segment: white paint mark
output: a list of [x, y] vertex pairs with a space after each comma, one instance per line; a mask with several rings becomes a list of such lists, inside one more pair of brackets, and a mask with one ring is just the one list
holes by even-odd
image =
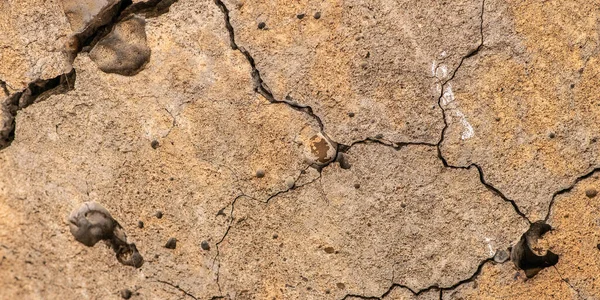
[[[451, 83], [447, 83], [444, 87], [444, 89], [441, 100], [441, 105], [445, 108], [447, 112], [452, 112], [454, 116], [458, 118], [463, 127], [463, 131], [461, 133], [461, 139], [465, 140], [469, 139], [473, 137], [475, 133], [473, 127], [467, 120], [465, 116], [458, 108], [453, 92]], [[448, 68], [444, 65], [437, 66], [436, 77], [441, 80], [446, 77], [448, 73]], [[441, 74], [437, 74], [439, 70]]]
[[487, 245], [490, 255], [490, 257], [494, 256], [495, 254], [494, 248], [492, 246], [490, 242], [491, 242], [491, 239], [489, 238], [485, 238], [485, 241]]

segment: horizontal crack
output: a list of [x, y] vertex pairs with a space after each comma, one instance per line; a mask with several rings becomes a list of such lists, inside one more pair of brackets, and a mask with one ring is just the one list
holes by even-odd
[[461, 280], [454, 284], [446, 287], [441, 287], [436, 284], [419, 290], [415, 290], [405, 285], [401, 284], [393, 283], [388, 290], [384, 292], [381, 296], [368, 296], [356, 294], [348, 294], [341, 299], [344, 300], [353, 297], [364, 299], [382, 299], [387, 297], [396, 288], [402, 288], [407, 290], [411, 292], [414, 296], [418, 296], [426, 292], [434, 290], [440, 290], [440, 297], [442, 296], [442, 292], [445, 291], [453, 290], [462, 285], [466, 283], [472, 282], [478, 277], [482, 270], [485, 264], [489, 262], [496, 264], [492, 258], [488, 258], [480, 262], [475, 272], [469, 277], [465, 279]]

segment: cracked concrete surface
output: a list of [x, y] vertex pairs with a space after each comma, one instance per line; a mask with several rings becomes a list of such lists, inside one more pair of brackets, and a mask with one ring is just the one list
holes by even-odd
[[[266, 299], [495, 299], [518, 298], [595, 299], [600, 293], [594, 277], [600, 267], [600, 217], [598, 203], [598, 100], [597, 85], [600, 14], [597, 4], [587, 1], [506, 2], [495, 0], [428, 1], [247, 1], [243, 0], [25, 1], [0, 0], [0, 136], [0, 278], [2, 299]], [[69, 213], [89, 200], [104, 206], [145, 259], [138, 269], [119, 264], [113, 250], [100, 244], [88, 247], [76, 241], [69, 229]], [[553, 228], [532, 247], [535, 252], [553, 251], [560, 261], [529, 279], [512, 262], [502, 259], [536, 220], [544, 220]], [[115, 38], [110, 36], [133, 20], [144, 26]], [[164, 247], [170, 238], [178, 240], [175, 246]], [[94, 47], [102, 47], [102, 63]]]

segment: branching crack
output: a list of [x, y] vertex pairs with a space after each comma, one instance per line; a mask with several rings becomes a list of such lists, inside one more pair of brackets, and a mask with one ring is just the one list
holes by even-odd
[[448, 83], [455, 78], [456, 74], [463, 64], [465, 60], [474, 56], [479, 53], [484, 46], [484, 36], [483, 32], [485, 8], [485, 0], [482, 0], [480, 19], [480, 42], [478, 46], [470, 51], [462, 58], [450, 77], [441, 84], [441, 89], [437, 104], [441, 110], [444, 124], [440, 137], [440, 139], [436, 145], [439, 159], [440, 159], [445, 167], [455, 169], [470, 169], [474, 167], [477, 169], [481, 183], [488, 189], [505, 201], [511, 204], [516, 213], [530, 224], [533, 224], [529, 219], [519, 208], [514, 200], [510, 199], [497, 188], [485, 180], [485, 176], [482, 167], [474, 163], [467, 166], [458, 166], [450, 165], [443, 155], [441, 148], [445, 137], [445, 133], [449, 126], [447, 118], [447, 113], [442, 104], [445, 89]]

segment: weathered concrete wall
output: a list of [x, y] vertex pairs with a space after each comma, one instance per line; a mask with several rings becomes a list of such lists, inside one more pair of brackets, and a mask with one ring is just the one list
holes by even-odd
[[[480, 299], [517, 298], [590, 299], [600, 297], [600, 288], [594, 279], [600, 268], [600, 206], [596, 190], [600, 189], [600, 92], [597, 84], [600, 67], [600, 4], [595, 1], [412, 1], [344, 1], [146, 0], [26, 1], [0, 0], [0, 299]], [[94, 236], [107, 240], [90, 247], [78, 242], [84, 229], [72, 235], [83, 223]], [[132, 244], [143, 258], [143, 266], [122, 264]], [[553, 227], [546, 235], [533, 234], [530, 225], [539, 220]], [[69, 214], [91, 200], [96, 203], [74, 217]]]

